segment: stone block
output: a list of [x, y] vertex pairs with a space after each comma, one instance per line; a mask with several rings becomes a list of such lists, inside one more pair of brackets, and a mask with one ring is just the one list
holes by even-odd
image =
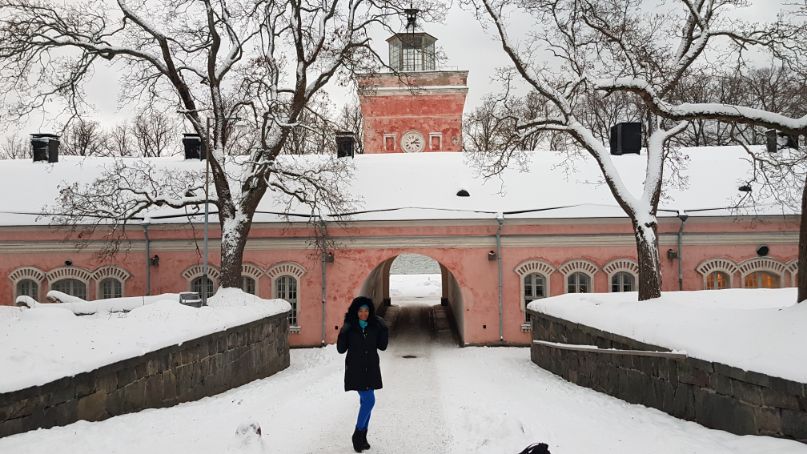
[[43, 392], [47, 393], [48, 397], [46, 401], [46, 406], [54, 406], [67, 401], [74, 399], [76, 393], [75, 382], [73, 381], [73, 377], [67, 377], [55, 381], [43, 386]]
[[763, 404], [769, 407], [783, 408], [798, 411], [802, 409], [800, 403], [800, 397], [788, 394], [769, 388], [762, 388], [761, 391]]
[[731, 380], [732, 384], [731, 385], [734, 397], [739, 400], [756, 406], [760, 406], [763, 405], [762, 388], [756, 385], [738, 380]]
[[107, 393], [110, 393], [116, 389], [117, 389], [117, 374], [106, 371], [102, 372], [104, 373], [100, 373], [95, 376], [95, 391], [103, 391]]
[[705, 387], [709, 385], [709, 375], [705, 370], [694, 367], [687, 361], [678, 366], [678, 380], [679, 382], [693, 385], [697, 387]]
[[807, 412], [787, 410], [787, 409], [781, 410], [782, 426], [782, 432], [786, 437], [790, 437], [801, 440], [807, 439]]
[[694, 389], [696, 421], [708, 427], [727, 431], [737, 434], [757, 434], [755, 420], [754, 407], [736, 400], [728, 396], [721, 395], [708, 390]]
[[78, 398], [92, 394], [96, 391], [96, 372], [77, 374], [74, 378], [76, 389], [75, 397]]
[[781, 410], [773, 408], [757, 407], [754, 411], [755, 424], [757, 431], [756, 433], [760, 435], [777, 436], [781, 436], [782, 432], [782, 427]]
[[144, 403], [148, 407], [157, 408], [161, 406], [164, 400], [164, 393], [163, 380], [161, 374], [153, 375], [145, 379], [144, 393], [145, 399]]
[[77, 419], [91, 421], [98, 421], [108, 417], [106, 410], [107, 400], [107, 393], [102, 391], [96, 391], [96, 392], [78, 399], [77, 404]]
[[136, 380], [136, 375], [135, 371], [133, 367], [125, 367], [117, 371], [116, 375], [117, 387], [120, 388], [124, 387]]
[[42, 421], [40, 427], [51, 427], [65, 425], [69, 424], [77, 420], [77, 401], [72, 399], [58, 404], [54, 406], [44, 408], [42, 414]]
[[177, 396], [177, 382], [175, 374], [172, 370], [167, 370], [160, 375], [163, 382], [163, 403], [166, 405], [172, 405], [176, 402]]
[[718, 373], [712, 373], [709, 377], [709, 387], [716, 392], [723, 395], [731, 396], [733, 395], [732, 382], [733, 380], [728, 377]]
[[672, 405], [669, 411], [672, 415], [684, 419], [691, 420], [695, 420], [695, 411], [694, 386], [680, 382], [677, 387], [675, 387]]
[[134, 411], [145, 408], [145, 380], [138, 380], [122, 388], [123, 398], [123, 403], [125, 407], [125, 411], [128, 412]]

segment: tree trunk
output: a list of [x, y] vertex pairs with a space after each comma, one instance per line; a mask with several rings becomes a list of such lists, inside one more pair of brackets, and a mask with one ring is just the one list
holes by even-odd
[[243, 255], [249, 233], [251, 222], [244, 221], [240, 222], [230, 219], [225, 219], [222, 223], [221, 258], [220, 281], [219, 286], [222, 288], [241, 288], [242, 284], [242, 271]]
[[805, 177], [805, 185], [803, 189], [801, 213], [799, 238], [798, 257], [798, 291], [797, 302], [801, 302], [807, 299], [807, 174]]
[[639, 272], [638, 281], [638, 297], [639, 301], [660, 297], [662, 280], [655, 225], [651, 226], [642, 225], [634, 221], [634, 231], [636, 240], [637, 248]]

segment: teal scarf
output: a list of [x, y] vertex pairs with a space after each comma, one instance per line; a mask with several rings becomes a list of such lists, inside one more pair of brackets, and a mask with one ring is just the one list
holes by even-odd
[[366, 329], [367, 325], [368, 327], [368, 322], [364, 320], [359, 320], [359, 326], [360, 326], [362, 330]]

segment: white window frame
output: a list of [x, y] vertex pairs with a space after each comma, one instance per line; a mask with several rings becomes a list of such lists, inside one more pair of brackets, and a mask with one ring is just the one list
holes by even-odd
[[697, 272], [702, 275], [702, 287], [704, 290], [708, 288], [707, 283], [708, 276], [713, 272], [717, 271], [725, 273], [729, 276], [729, 288], [735, 288], [735, 276], [739, 269], [737, 264], [732, 260], [724, 258], [713, 258], [705, 261], [696, 267]]
[[296, 304], [291, 308], [295, 312], [294, 317], [298, 325], [290, 325], [290, 333], [295, 334], [300, 333], [301, 329], [300, 321], [302, 296], [302, 286], [301, 284], [302, 278], [306, 271], [304, 267], [294, 262], [283, 262], [275, 265], [267, 270], [266, 275], [270, 278], [271, 292], [273, 298], [278, 298], [277, 291], [277, 278], [284, 276], [290, 276], [296, 280]]
[[126, 281], [131, 277], [131, 273], [121, 267], [110, 265], [96, 269], [93, 273], [93, 278], [96, 283], [96, 295], [95, 299], [103, 299], [103, 291], [101, 284], [104, 279], [111, 278], [116, 279], [121, 285], [121, 297], [126, 297]]
[[545, 282], [544, 289], [544, 298], [551, 296], [551, 274], [556, 270], [553, 266], [543, 260], [537, 259], [530, 259], [521, 263], [514, 268], [514, 272], [519, 276], [520, 288], [519, 294], [520, 308], [522, 312], [522, 319], [524, 322], [522, 325], [522, 331], [527, 331], [531, 330], [531, 324], [526, 321], [527, 315], [526, 311], [525, 278], [532, 274], [537, 274], [543, 276]]
[[[111, 276], [106, 276], [97, 281], [97, 288], [96, 299], [120, 298], [125, 296], [125, 287], [123, 282], [119, 279], [115, 277]], [[118, 285], [120, 285], [120, 296], [105, 297], [104, 293], [103, 284], [107, 280], [117, 282]]]
[[[443, 150], [442, 143], [442, 133], [440, 132], [432, 132], [430, 133], [429, 134], [429, 150], [432, 151], [441, 151]], [[437, 139], [438, 137], [439, 144], [437, 149], [432, 148], [432, 139], [436, 137]]]
[[[569, 279], [571, 275], [577, 272], [580, 272], [588, 276], [589, 280], [589, 291], [586, 293], [591, 293], [595, 292], [595, 276], [599, 269], [593, 262], [582, 259], [576, 259], [565, 263], [558, 269], [564, 276], [564, 280], [563, 284], [564, 288], [564, 293], [569, 293]], [[609, 282], [609, 288], [610, 286], [610, 280]]]
[[20, 267], [9, 273], [8, 277], [12, 283], [14, 295], [14, 302], [20, 296], [17, 292], [17, 286], [20, 281], [25, 280], [31, 280], [37, 284], [37, 295], [33, 298], [38, 301], [41, 296], [43, 285], [46, 275], [47, 274], [35, 267], [25, 266], [27, 267]]
[[745, 278], [752, 273], [760, 271], [770, 273], [779, 277], [779, 288], [782, 288], [785, 284], [785, 273], [787, 266], [780, 261], [769, 257], [754, 257], [739, 264], [738, 269], [740, 273], [740, 283], [744, 289], [745, 287]]
[[[384, 151], [392, 151], [392, 152], [396, 151], [397, 139], [397, 134], [391, 133], [393, 134], [383, 134], [383, 147]], [[391, 139], [390, 138], [392, 139], [393, 147], [391, 150], [387, 148], [387, 139]]]

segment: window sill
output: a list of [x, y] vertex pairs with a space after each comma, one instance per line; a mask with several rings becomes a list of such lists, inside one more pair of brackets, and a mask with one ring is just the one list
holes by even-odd
[[301, 328], [298, 326], [290, 326], [289, 330], [290, 334], [298, 334], [301, 332]]
[[531, 332], [531, 323], [523, 323], [521, 326], [521, 331], [524, 332]]

